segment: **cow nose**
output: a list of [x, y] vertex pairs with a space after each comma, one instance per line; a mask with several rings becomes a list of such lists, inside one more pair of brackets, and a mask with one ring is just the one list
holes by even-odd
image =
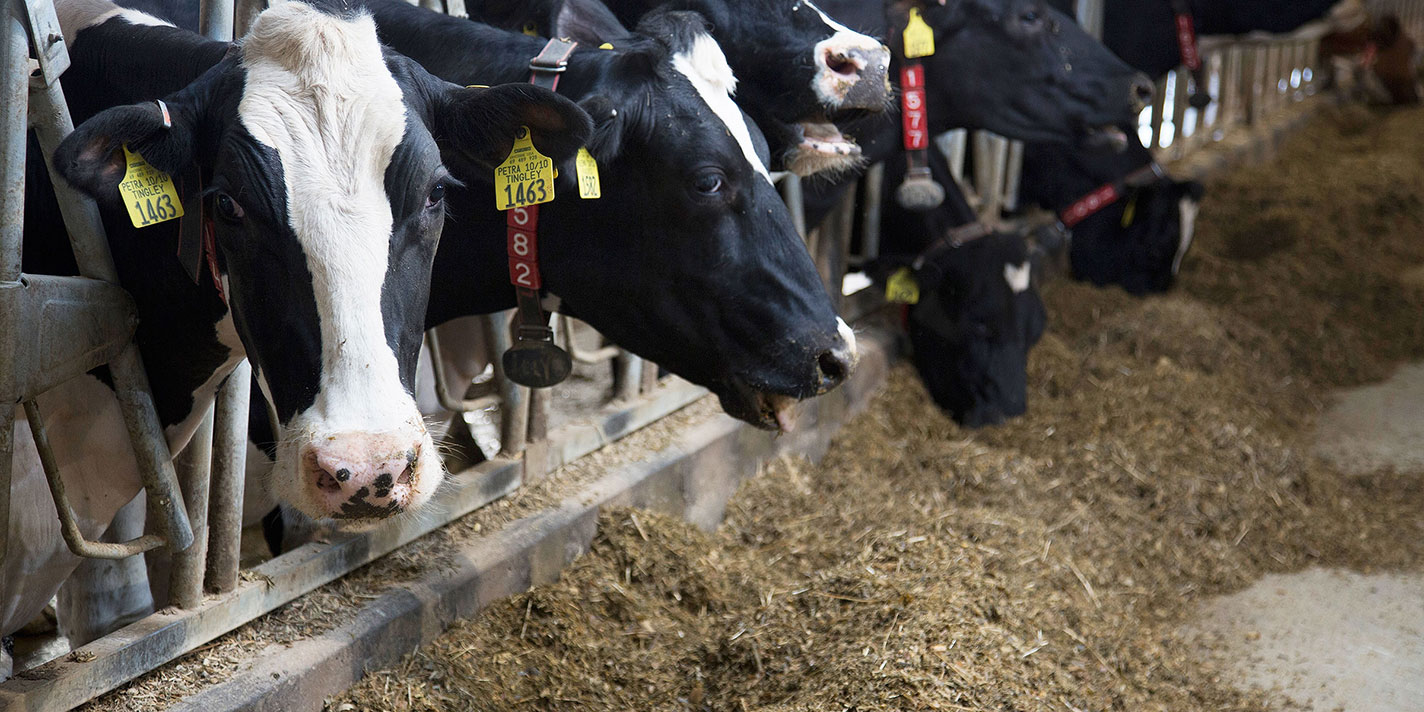
[[889, 100], [891, 91], [888, 78], [890, 55], [888, 48], [866, 37], [858, 35], [838, 36], [825, 40], [818, 45], [817, 72], [814, 81], [816, 93], [824, 104], [834, 109], [882, 109]]
[[412, 498], [412, 487], [421, 465], [420, 442], [402, 442], [399, 438], [365, 433], [349, 433], [329, 436], [307, 446], [302, 458], [304, 479], [318, 505], [326, 516], [337, 519], [375, 519], [389, 516], [405, 510]]
[[817, 355], [816, 361], [819, 378], [818, 394], [823, 394], [835, 388], [846, 380], [856, 365], [859, 356], [853, 330], [841, 319], [837, 317], [838, 334], [836, 344], [831, 348]]
[[1134, 111], [1139, 112], [1151, 102], [1155, 94], [1155, 84], [1145, 75], [1137, 74], [1130, 84], [1130, 98]]

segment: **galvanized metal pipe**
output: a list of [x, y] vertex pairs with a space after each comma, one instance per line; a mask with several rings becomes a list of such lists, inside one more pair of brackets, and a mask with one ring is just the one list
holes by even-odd
[[[530, 444], [546, 441], [548, 434], [549, 411], [552, 400], [552, 389], [548, 388], [530, 388], [528, 439]], [[545, 474], [544, 472], [534, 473], [536, 477]]]
[[524, 450], [527, 440], [529, 413], [529, 389], [514, 383], [505, 376], [502, 363], [502, 354], [512, 346], [511, 323], [511, 312], [500, 312], [481, 319], [488, 351], [487, 355], [494, 368], [502, 399], [500, 441], [501, 454], [505, 457], [514, 457]]
[[234, 10], [233, 33], [234, 38], [240, 38], [246, 35], [256, 18], [267, 6], [267, 2], [263, 0], [236, 0], [236, 5]]
[[250, 365], [245, 359], [234, 369], [217, 395], [213, 433], [213, 449], [208, 518], [208, 548], [205, 587], [217, 593], [227, 593], [237, 586], [241, 551], [241, 540], [247, 442], [247, 429], [250, 399], [251, 373]]
[[641, 385], [641, 377], [643, 360], [635, 355], [625, 351], [614, 361], [617, 372], [615, 379], [618, 389], [614, 396], [621, 400], [631, 400], [637, 398]]
[[164, 544], [164, 540], [156, 535], [145, 535], [128, 542], [114, 543], [88, 541], [79, 526], [77, 517], [67, 497], [65, 485], [48, 439], [47, 432], [41, 413], [35, 400], [26, 400], [24, 404], [27, 419], [56, 507], [57, 514], [61, 524], [61, 534], [72, 553], [86, 558], [121, 559], [153, 549]]
[[659, 377], [659, 368], [656, 363], [646, 360], [642, 360], [641, 391], [643, 394], [651, 393], [657, 389]]
[[788, 173], [780, 181], [780, 193], [785, 204], [791, 215], [793, 226], [805, 241], [808, 237], [808, 226], [805, 219], [803, 190], [800, 176]]
[[1018, 209], [1020, 186], [1021, 181], [1024, 151], [1024, 144], [1020, 141], [1007, 141], [1007, 153], [1004, 172], [1004, 194], [1003, 202], [1005, 210], [1012, 212]]
[[24, 204], [26, 143], [27, 139], [28, 49], [28, 35], [18, 13], [23, 13], [22, 0], [0, 0], [4, 4], [0, 19], [4, 26], [0, 36], [0, 81], [4, 81], [0, 104], [0, 169], [0, 229], [0, 282], [18, 282], [21, 268]]
[[188, 518], [195, 534], [191, 546], [173, 553], [173, 563], [170, 576], [169, 597], [170, 603], [184, 609], [192, 609], [202, 602], [203, 583], [207, 554], [207, 521], [213, 442], [214, 409], [210, 406], [188, 444], [174, 459], [187, 505]]
[[469, 383], [461, 395], [457, 396], [450, 391], [443, 365], [444, 357], [437, 330], [433, 328], [425, 331], [425, 343], [430, 354], [434, 389], [441, 407], [453, 413], [461, 413], [478, 411], [500, 403], [500, 397], [497, 393], [471, 398], [463, 397], [469, 390]]
[[[157, 417], [148, 381], [137, 346], [130, 343], [109, 364], [116, 394], [148, 497], [148, 517], [157, 517], [157, 530], [174, 550], [186, 549], [193, 537], [163, 431]], [[115, 283], [119, 281], [96, 205], [91, 199], [75, 190], [55, 172], [50, 158], [60, 141], [74, 129], [61, 88], [61, 83], [57, 81], [48, 86], [36, 88], [30, 92], [31, 122], [46, 160], [65, 226], [82, 276]]]
[[865, 260], [873, 259], [879, 256], [881, 218], [882, 214], [882, 196], [885, 168], [883, 162], [869, 167], [862, 178], [863, 193], [861, 217], [862, 240], [860, 257]]
[[575, 362], [591, 365], [607, 362], [619, 356], [621, 349], [616, 346], [610, 345], [591, 350], [585, 349], [580, 346], [575, 335], [576, 324], [574, 319], [565, 315], [558, 315], [560, 329], [564, 335], [566, 348]]
[[20, 300], [4, 297], [5, 287], [17, 292], [21, 268], [24, 209], [28, 66], [27, 33], [19, 16], [22, 0], [0, 0], [0, 399], [0, 473], [0, 564], [4, 563], [8, 547], [14, 412], [16, 405], [10, 398], [15, 397], [14, 356], [19, 347], [19, 337], [14, 326], [19, 320]]
[[234, 0], [200, 0], [199, 15], [199, 29], [201, 34], [210, 39], [227, 42], [232, 41], [234, 30]]

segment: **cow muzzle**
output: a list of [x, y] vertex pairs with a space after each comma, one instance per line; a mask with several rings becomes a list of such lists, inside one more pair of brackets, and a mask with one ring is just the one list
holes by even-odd
[[745, 379], [734, 379], [730, 388], [717, 392], [728, 414], [763, 429], [789, 433], [796, 428], [798, 403], [806, 397], [823, 395], [841, 385], [851, 374], [859, 359], [854, 332], [842, 319], [837, 318], [838, 336], [830, 347], [811, 356], [812, 361], [807, 369], [812, 380], [795, 395], [754, 387]]
[[[299, 447], [298, 474], [306, 499], [315, 511], [306, 512], [311, 516], [347, 521], [378, 520], [413, 509], [427, 499], [432, 488], [426, 485], [431, 477], [428, 436], [412, 438], [408, 435], [351, 432], [332, 434], [317, 438]], [[434, 465], [438, 478], [438, 460]]]
[[889, 81], [890, 52], [887, 47], [863, 35], [841, 32], [817, 44], [815, 48], [815, 72], [812, 89], [824, 107], [832, 111], [852, 109], [884, 110], [891, 101], [892, 91]]

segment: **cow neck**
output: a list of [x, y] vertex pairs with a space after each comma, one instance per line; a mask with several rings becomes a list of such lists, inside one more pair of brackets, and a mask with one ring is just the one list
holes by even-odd
[[1194, 87], [1188, 100], [1189, 105], [1199, 110], [1205, 108], [1211, 101], [1210, 96], [1206, 89], [1206, 77], [1199, 50], [1198, 38], [1191, 8], [1190, 0], [1172, 0], [1175, 25], [1175, 33], [1182, 62], [1188, 68]]
[[[510, 279], [516, 293], [518, 325], [515, 344], [503, 356], [506, 375], [516, 382], [531, 387], [550, 387], [565, 379], [571, 370], [571, 360], [568, 354], [555, 344], [553, 331], [540, 302], [541, 279], [538, 258], [538, 226], [540, 205], [536, 204], [506, 210], [507, 246]], [[576, 42], [552, 37], [530, 62], [530, 83], [550, 91], [556, 91], [561, 75], [566, 71], [569, 57], [577, 46]]]
[[946, 233], [932, 242], [922, 251], [916, 257], [912, 264], [912, 268], [917, 271], [923, 268], [930, 258], [944, 250], [961, 248], [965, 245], [988, 236], [995, 232], [994, 228], [983, 222], [976, 221], [950, 229]]
[[932, 177], [928, 158], [929, 138], [927, 96], [925, 85], [925, 68], [919, 59], [908, 59], [901, 57], [899, 78], [902, 125], [902, 143], [906, 156], [906, 171], [903, 181], [896, 194], [897, 201], [906, 209], [920, 211], [932, 209], [942, 202], [945, 190]]
[[1123, 198], [1128, 188], [1142, 187], [1154, 181], [1165, 178], [1165, 172], [1155, 160], [1117, 180], [1103, 184], [1073, 202], [1070, 206], [1059, 213], [1059, 220], [1065, 228], [1071, 228]]

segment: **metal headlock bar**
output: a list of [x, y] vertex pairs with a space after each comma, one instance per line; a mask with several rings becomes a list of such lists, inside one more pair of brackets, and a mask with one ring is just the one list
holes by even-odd
[[[241, 364], [222, 387], [213, 417], [211, 477], [199, 477], [200, 467], [186, 468], [182, 479], [190, 500], [184, 505], [172, 469], [165, 473], [172, 518], [207, 530], [205, 567], [198, 562], [198, 543], [172, 581], [174, 601], [187, 608], [146, 619], [83, 648], [99, 656], [91, 663], [57, 659], [27, 677], [0, 684], [0, 710], [47, 710], [74, 707], [213, 639], [442, 525], [544, 476], [548, 472], [652, 422], [707, 394], [675, 377], [659, 385], [656, 364], [619, 359], [620, 396], [643, 395], [608, 405], [568, 426], [550, 428], [549, 390], [532, 392], [506, 379], [500, 357], [512, 344], [511, 311], [480, 319], [500, 409], [500, 456], [450, 476], [450, 485], [440, 489], [439, 516], [398, 517], [365, 534], [333, 533], [326, 541], [308, 544], [256, 567], [246, 582], [238, 577], [249, 370]], [[0, 0], [0, 81], [4, 81], [0, 109], [0, 362], [0, 403], [23, 404], [32, 386], [105, 360], [138, 359], [128, 340], [132, 308], [113, 285], [91, 279], [22, 277], [20, 273], [26, 106], [31, 61], [28, 54], [29, 9], [24, 0]], [[1202, 59], [1217, 103], [1198, 133], [1247, 125], [1289, 101], [1276, 89], [1281, 78], [1316, 61], [1309, 38], [1257, 40], [1202, 38]], [[805, 226], [799, 179], [789, 175], [777, 182], [800, 234], [816, 233], [809, 246], [828, 288], [839, 297], [851, 228], [859, 224], [864, 238], [858, 258], [878, 255], [881, 171], [872, 167], [859, 189], [867, 195], [859, 216], [840, 209], [828, 225]], [[1012, 205], [1018, 178], [1015, 147], [960, 131], [935, 140], [950, 158], [951, 173], [971, 190], [976, 205]], [[45, 351], [30, 310], [52, 302], [43, 290], [76, 294], [69, 302], [100, 305], [63, 307], [91, 315], [116, 331], [81, 330], [88, 340], [63, 343], [69, 366], [42, 366], [33, 355]], [[201, 8], [205, 31], [218, 39], [226, 15], [239, 35], [267, 3], [262, 0], [206, 1]], [[70, 229], [86, 276], [114, 279], [102, 232]], [[14, 407], [0, 408], [0, 516], [8, 516], [11, 438]], [[98, 225], [92, 203], [62, 194], [67, 225]], [[849, 320], [883, 304], [872, 288], [848, 297], [842, 312]], [[478, 405], [493, 397], [463, 398], [462, 384], [438, 383], [444, 407]], [[1079, 0], [1079, 16], [1088, 27], [1102, 22], [1101, 0]], [[1408, 21], [1424, 18], [1424, 0], [1389, 3]], [[602, 361], [612, 349], [570, 350], [581, 361]], [[154, 419], [149, 441], [135, 436], [135, 445], [157, 442], [165, 464], [168, 456]], [[1164, 113], [1160, 102], [1155, 114], [1159, 129], [1164, 116], [1182, 126], [1179, 109]], [[965, 155], [978, 147], [974, 175], [965, 181]], [[48, 152], [68, 128], [68, 116], [47, 140]], [[566, 343], [575, 346], [573, 321], [561, 320]], [[202, 580], [221, 597], [204, 599], [195, 583]], [[445, 0], [447, 13], [463, 12], [463, 1]], [[37, 412], [29, 418], [44, 438], [43, 417]], [[57, 82], [52, 84], [53, 105], [64, 106]], [[431, 343], [441, 377], [439, 337]], [[0, 520], [0, 552], [7, 528]], [[1280, 45], [1271, 61], [1270, 41]], [[37, 338], [12, 338], [14, 334], [38, 334]], [[202, 495], [207, 512], [195, 506]]]
[[[61, 139], [74, 129], [57, 77], [70, 63], [51, 0], [7, 0], [4, 14], [5, 46], [0, 65], [5, 98], [2, 214], [4, 263], [0, 273], [0, 403], [24, 405], [70, 549], [77, 555], [96, 558], [119, 558], [148, 550], [165, 542], [175, 549], [187, 548], [193, 537], [139, 354], [131, 339], [135, 323], [131, 300], [117, 285], [117, 275], [95, 204], [57, 178], [49, 159]], [[123, 417], [134, 450], [159, 535], [111, 545], [88, 541], [80, 536], [47, 440], [37, 398], [49, 388], [107, 362]], [[61, 212], [82, 278], [20, 274], [27, 128], [32, 125], [52, 177]], [[13, 408], [7, 408], [0, 425], [6, 426], [0, 444], [5, 498], [3, 533], [8, 531]], [[36, 46], [38, 70], [32, 78], [28, 47]]]

